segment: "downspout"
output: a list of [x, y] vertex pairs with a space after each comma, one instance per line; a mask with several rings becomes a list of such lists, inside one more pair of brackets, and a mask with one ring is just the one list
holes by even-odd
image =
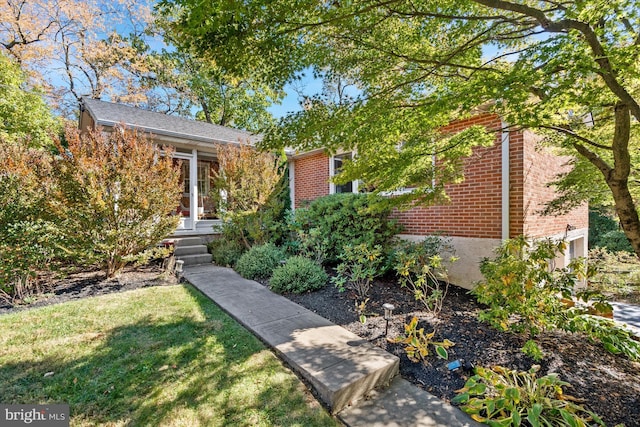
[[288, 162], [289, 185], [290, 198], [291, 208], [291, 212], [295, 211], [295, 160], [291, 159]]
[[507, 240], [509, 236], [510, 223], [509, 196], [510, 178], [509, 174], [510, 170], [509, 154], [510, 150], [510, 138], [508, 128], [508, 124], [503, 121], [501, 123], [502, 128], [501, 141], [501, 167], [502, 189], [502, 241]]

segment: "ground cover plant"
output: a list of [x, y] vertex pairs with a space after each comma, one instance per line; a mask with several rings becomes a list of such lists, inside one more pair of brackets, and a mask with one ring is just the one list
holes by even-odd
[[0, 399], [3, 403], [50, 402], [69, 402], [71, 409], [71, 424], [76, 426], [95, 425], [337, 425], [316, 402], [299, 380], [260, 342], [190, 286], [165, 286], [139, 289], [1, 315], [0, 358]]

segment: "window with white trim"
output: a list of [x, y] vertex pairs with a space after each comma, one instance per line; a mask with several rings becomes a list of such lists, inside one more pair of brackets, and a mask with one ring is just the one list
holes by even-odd
[[[343, 167], [344, 161], [353, 159], [353, 153], [348, 152], [335, 155], [330, 158], [330, 177], [332, 178], [340, 173]], [[358, 181], [351, 181], [344, 184], [335, 184], [332, 182], [330, 182], [330, 194], [341, 193], [358, 193]]]

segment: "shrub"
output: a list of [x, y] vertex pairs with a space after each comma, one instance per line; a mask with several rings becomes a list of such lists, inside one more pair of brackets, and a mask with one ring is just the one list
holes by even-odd
[[622, 230], [612, 230], [600, 236], [598, 243], [598, 247], [606, 248], [610, 252], [625, 252], [634, 253], [634, 250], [625, 234]]
[[309, 291], [317, 290], [325, 286], [329, 278], [323, 268], [311, 260], [300, 256], [293, 256], [287, 260], [285, 264], [280, 266], [275, 269], [269, 283], [270, 287], [274, 292], [283, 293], [287, 292], [296, 293], [301, 293]]
[[11, 301], [24, 299], [40, 292], [38, 277], [41, 272], [50, 270], [54, 267], [52, 263], [64, 253], [64, 243], [58, 228], [48, 214], [46, 205], [52, 186], [49, 157], [45, 153], [19, 145], [0, 141], [0, 299]]
[[223, 238], [212, 240], [208, 245], [208, 249], [211, 254], [214, 263], [221, 266], [234, 267], [238, 260], [246, 251], [246, 247], [236, 240], [227, 240]]
[[[611, 315], [612, 307], [600, 293], [589, 290], [574, 293], [574, 286], [580, 278], [589, 278], [595, 272], [580, 259], [574, 259], [566, 269], [550, 269], [549, 262], [565, 249], [565, 242], [540, 241], [531, 247], [524, 237], [506, 241], [498, 250], [498, 257], [493, 260], [484, 260], [481, 265], [481, 270], [486, 279], [472, 291], [480, 303], [489, 305], [488, 309], [479, 313], [480, 320], [487, 321], [500, 330], [525, 331], [534, 336], [544, 329], [561, 329], [566, 331], [584, 333], [591, 339], [601, 342], [606, 350], [615, 354], [621, 353], [633, 360], [640, 359], [640, 343], [628, 332], [607, 319], [595, 316]], [[542, 354], [536, 347], [535, 342], [531, 341], [524, 350], [529, 354]], [[581, 304], [576, 304], [574, 300], [578, 300]]]
[[394, 253], [393, 267], [398, 276], [401, 287], [409, 288], [417, 301], [422, 302], [426, 310], [436, 317], [440, 312], [448, 290], [448, 282], [447, 269], [443, 262], [443, 254], [449, 253], [449, 262], [453, 262], [457, 259], [452, 255], [453, 250], [446, 241], [435, 236], [431, 236], [419, 243], [404, 242], [400, 244]]
[[539, 241], [532, 246], [524, 236], [507, 241], [497, 249], [497, 257], [492, 260], [483, 260], [480, 268], [485, 280], [477, 285], [472, 292], [480, 302], [489, 306], [488, 310], [483, 310], [480, 314], [481, 320], [487, 321], [500, 330], [526, 331], [533, 336], [546, 329], [555, 327], [559, 324], [562, 313], [566, 308], [558, 296], [561, 292], [567, 299], [572, 296], [573, 287], [580, 277], [585, 277], [580, 273], [585, 269], [576, 263], [572, 266], [577, 268], [553, 269], [549, 268], [549, 261], [554, 259], [558, 253], [563, 252], [566, 244], [549, 240]]
[[279, 266], [281, 261], [285, 259], [285, 255], [283, 251], [269, 242], [268, 244], [253, 247], [242, 255], [238, 260], [235, 268], [238, 273], [245, 278], [254, 280], [257, 279], [268, 279], [272, 274], [275, 268]]
[[331, 279], [337, 288], [342, 292], [347, 288], [353, 289], [361, 300], [367, 297], [374, 278], [380, 274], [380, 269], [382, 262], [382, 248], [378, 245], [372, 248], [369, 247], [364, 243], [355, 246], [349, 245], [344, 246], [343, 252], [339, 257], [342, 262], [337, 266], [337, 275]]
[[218, 156], [220, 167], [215, 174], [215, 184], [211, 194], [223, 213], [223, 228], [231, 228], [224, 234], [243, 244], [246, 248], [271, 242], [281, 243], [284, 239], [285, 217], [290, 204], [288, 194], [288, 180], [286, 179], [284, 162], [279, 158], [269, 153], [261, 152], [247, 144], [234, 145], [230, 144], [219, 147]]
[[310, 203], [307, 207], [296, 209], [291, 225], [292, 229], [303, 241], [307, 240], [308, 250], [314, 253], [321, 252], [325, 254], [325, 263], [336, 263], [343, 248], [346, 244], [355, 245], [366, 243], [370, 248], [379, 245], [384, 249], [388, 246], [393, 236], [398, 232], [399, 228], [395, 222], [388, 219], [390, 208], [386, 205], [382, 205], [377, 197], [365, 194], [341, 193], [318, 198]]
[[584, 426], [596, 424], [602, 426], [606, 425], [596, 414], [575, 403], [576, 399], [565, 394], [561, 388], [571, 385], [560, 380], [556, 373], [537, 378], [538, 365], [525, 372], [513, 371], [503, 367], [497, 366], [490, 369], [476, 367], [475, 375], [469, 378], [463, 388], [456, 392], [460, 393], [451, 402], [461, 404], [463, 411], [470, 415], [474, 420], [491, 425], [510, 426], [519, 426], [526, 422], [533, 426]]
[[119, 128], [108, 134], [98, 130], [82, 133], [69, 126], [66, 131], [65, 146], [58, 142], [59, 159], [54, 164], [54, 174], [56, 181], [56, 192], [52, 200], [51, 206], [59, 221], [71, 250], [84, 265], [100, 263], [108, 277], [115, 275], [126, 263], [126, 258], [156, 245], [176, 228], [179, 218], [171, 213], [175, 212], [181, 190], [179, 183], [180, 172], [172, 163], [171, 150], [165, 150], [165, 155], [161, 156], [159, 148], [155, 147], [145, 136], [137, 132]]

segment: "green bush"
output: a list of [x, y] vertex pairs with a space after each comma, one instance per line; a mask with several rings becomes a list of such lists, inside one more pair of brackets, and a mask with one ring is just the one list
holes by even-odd
[[604, 234], [599, 238], [598, 242], [598, 246], [606, 249], [610, 252], [619, 252], [623, 251], [627, 252], [634, 253], [634, 249], [626, 236], [622, 230], [613, 230]]
[[213, 262], [218, 265], [223, 266], [234, 267], [239, 259], [246, 251], [246, 247], [236, 240], [227, 240], [223, 238], [212, 240], [208, 245], [208, 249], [212, 256]]
[[293, 256], [287, 260], [285, 264], [280, 266], [275, 269], [269, 283], [271, 288], [274, 292], [283, 293], [287, 292], [296, 293], [301, 293], [309, 291], [317, 290], [325, 286], [329, 278], [323, 268], [311, 260], [300, 256]]
[[337, 275], [331, 279], [335, 286], [342, 292], [347, 288], [354, 290], [360, 299], [365, 299], [368, 295], [373, 279], [381, 273], [382, 257], [382, 248], [378, 245], [372, 248], [363, 243], [355, 246], [349, 245], [344, 246], [343, 252], [339, 257], [341, 261], [337, 268]]
[[571, 384], [560, 380], [555, 372], [538, 378], [536, 374], [540, 367], [536, 365], [524, 373], [497, 366], [490, 369], [477, 366], [475, 375], [469, 378], [452, 403], [461, 404], [463, 410], [475, 420], [482, 423], [499, 426], [518, 426], [522, 425], [543, 426], [575, 426], [606, 425], [596, 414], [575, 403], [576, 399], [564, 394], [562, 388]]
[[270, 243], [259, 246], [254, 246], [240, 257], [237, 262], [235, 268], [238, 273], [245, 278], [250, 279], [268, 279], [272, 274], [275, 268], [279, 266], [281, 261], [285, 259], [285, 254], [281, 249]]
[[592, 249], [597, 247], [601, 248], [605, 248], [610, 252], [617, 252], [624, 251], [633, 253], [634, 251], [624, 232], [620, 228], [619, 223], [603, 209], [596, 209], [589, 210], [589, 248]]
[[333, 264], [337, 262], [344, 246], [348, 244], [353, 245], [364, 243], [371, 247], [379, 245], [385, 248], [389, 245], [394, 235], [398, 233], [400, 229], [396, 222], [389, 219], [390, 208], [385, 205], [378, 203], [380, 199], [371, 195], [347, 193], [341, 193], [318, 198], [310, 203], [307, 207], [296, 210], [291, 223], [292, 230], [296, 233], [300, 241], [300, 251], [324, 262]]
[[518, 332], [527, 332], [533, 336], [546, 329], [553, 329], [560, 323], [566, 307], [558, 296], [560, 292], [567, 298], [571, 297], [575, 283], [583, 277], [584, 266], [574, 263], [573, 268], [549, 269], [549, 261], [555, 259], [558, 253], [564, 252], [565, 242], [556, 242], [545, 240], [530, 244], [524, 236], [507, 241], [497, 249], [497, 258], [490, 260], [483, 260], [480, 269], [485, 279], [476, 286], [472, 292], [480, 303], [488, 305], [488, 309], [480, 312], [480, 319], [488, 322], [500, 330], [510, 330]]

